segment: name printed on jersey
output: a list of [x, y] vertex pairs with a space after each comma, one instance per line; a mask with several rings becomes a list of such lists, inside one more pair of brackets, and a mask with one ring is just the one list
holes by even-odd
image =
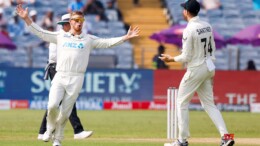
[[198, 35], [209, 32], [211, 32], [211, 28], [210, 27], [206, 27], [206, 28], [197, 29], [197, 31]]

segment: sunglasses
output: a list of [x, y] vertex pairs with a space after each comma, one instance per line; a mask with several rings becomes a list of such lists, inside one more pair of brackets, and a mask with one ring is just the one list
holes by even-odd
[[83, 18], [74, 18], [70, 19], [73, 20], [78, 23], [82, 23], [86, 20]]

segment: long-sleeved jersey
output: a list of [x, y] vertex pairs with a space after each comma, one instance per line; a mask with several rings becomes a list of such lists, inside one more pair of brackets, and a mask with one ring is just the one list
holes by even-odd
[[50, 43], [49, 46], [49, 57], [48, 62], [51, 63], [56, 63], [57, 61], [57, 45], [53, 43]]
[[92, 49], [97, 48], [108, 48], [123, 43], [123, 38], [121, 37], [106, 39], [99, 38], [95, 36], [81, 33], [80, 35], [73, 36], [71, 33], [62, 31], [56, 32], [52, 32], [41, 29], [37, 24], [33, 23], [29, 26], [28, 26], [30, 31], [45, 41], [57, 44], [57, 64], [56, 69], [58, 72], [79, 73], [85, 73], [88, 63], [90, 52]]
[[178, 56], [174, 57], [174, 60], [178, 62], [182, 62], [187, 63], [187, 67], [191, 67], [198, 66], [205, 62], [207, 58], [212, 58], [210, 59], [215, 60], [215, 56], [214, 53], [216, 49], [214, 40], [213, 31], [211, 25], [208, 23], [200, 20], [198, 16], [196, 16], [191, 19], [184, 30], [183, 34], [182, 43], [182, 53]]

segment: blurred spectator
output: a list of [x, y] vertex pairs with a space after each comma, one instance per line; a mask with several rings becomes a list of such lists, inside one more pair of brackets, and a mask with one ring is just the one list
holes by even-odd
[[48, 10], [50, 11], [47, 11], [43, 19], [43, 21], [41, 25], [42, 27], [46, 29], [51, 26], [53, 26], [54, 22], [54, 12], [52, 10]]
[[[115, 0], [108, 0], [107, 3], [107, 5], [106, 14], [109, 21], [121, 21], [125, 22], [123, 20], [123, 16], [121, 12], [115, 5]], [[126, 23], [124, 23], [124, 28], [127, 32], [128, 31], [130, 26]]]
[[166, 8], [167, 5], [165, 0], [160, 0], [160, 4], [162, 8]]
[[29, 13], [29, 15], [31, 18], [33, 22], [38, 24], [37, 21], [38, 23], [37, 18], [37, 11], [35, 10], [31, 10]]
[[96, 0], [88, 0], [85, 6], [84, 7], [84, 11], [82, 11], [86, 14], [99, 14], [103, 12], [104, 12], [104, 7], [102, 3], [100, 1]]
[[9, 33], [7, 29], [7, 25], [5, 24], [6, 25], [1, 25], [0, 28], [0, 33], [1, 33], [8, 37], [9, 38], [10, 38]]
[[36, 0], [22, 0], [24, 3], [33, 5], [34, 3], [35, 5]]
[[105, 10], [103, 5], [100, 1], [96, 0], [88, 0], [86, 4], [83, 9], [83, 13], [86, 15], [90, 14], [94, 14], [97, 15], [97, 20], [100, 21], [106, 21], [108, 20], [105, 14]]
[[253, 0], [254, 11], [255, 10], [259, 10], [260, 8], [260, 0]]
[[21, 21], [21, 20], [16, 13], [17, 12], [13, 12], [12, 16], [13, 14], [13, 16], [11, 20], [9, 21], [8, 22], [8, 29], [7, 27], [9, 34], [9, 35], [11, 38], [23, 35], [24, 33], [24, 29], [25, 25], [23, 21]]
[[108, 0], [107, 3], [107, 5], [106, 14], [109, 21], [122, 21], [122, 14], [120, 10], [116, 7], [115, 8], [115, 3], [113, 2], [116, 2], [112, 0]]
[[4, 17], [4, 12], [3, 8], [0, 8], [0, 26], [8, 24], [7, 23], [7, 22]]
[[247, 70], [256, 70], [256, 66], [253, 60], [249, 60], [247, 64]]
[[159, 55], [160, 57], [162, 53], [163, 55], [165, 51], [165, 48], [161, 43], [158, 47], [158, 54], [156, 54], [153, 58], [153, 64], [156, 69], [168, 69], [169, 68], [168, 65], [164, 64], [166, 63], [160, 59], [159, 60]]
[[221, 4], [220, 0], [202, 0], [201, 3], [203, 9], [207, 10], [220, 9], [221, 8]]
[[80, 0], [75, 0], [69, 4], [68, 8], [68, 12], [77, 11], [83, 11], [84, 5], [84, 3]]
[[12, 0], [12, 2], [11, 2], [13, 6], [15, 6], [19, 4], [31, 4], [31, 5], [35, 4], [35, 0]]
[[133, 5], [137, 7], [140, 6], [140, 1], [138, 0], [133, 0]]
[[[121, 21], [125, 22], [123, 20], [123, 16], [121, 12], [115, 5], [115, 0], [108, 0], [107, 3], [107, 5], [106, 14], [109, 21]], [[127, 32], [128, 31], [130, 26], [126, 23], [124, 23], [124, 28]]]
[[0, 0], [0, 8], [4, 8], [12, 6], [11, 5], [11, 0]]

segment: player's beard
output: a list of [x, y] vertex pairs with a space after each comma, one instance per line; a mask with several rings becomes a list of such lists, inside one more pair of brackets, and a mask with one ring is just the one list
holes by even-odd
[[80, 24], [75, 24], [73, 27], [73, 29], [77, 32], [81, 32], [82, 30], [82, 26], [84, 25]]

